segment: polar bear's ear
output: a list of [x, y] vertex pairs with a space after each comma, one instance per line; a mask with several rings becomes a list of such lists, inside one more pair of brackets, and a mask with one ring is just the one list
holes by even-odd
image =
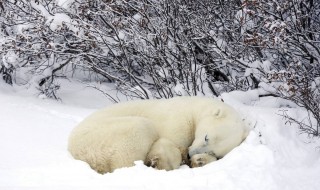
[[219, 108], [218, 109], [214, 111], [214, 116], [217, 118], [222, 118], [224, 115], [223, 110]]

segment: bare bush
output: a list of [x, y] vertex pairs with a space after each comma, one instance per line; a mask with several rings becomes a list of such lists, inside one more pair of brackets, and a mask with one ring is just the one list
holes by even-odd
[[315, 134], [319, 134], [319, 91], [320, 23], [319, 19], [320, 9], [320, 2], [312, 0], [282, 0], [278, 1], [268, 0], [226, 0], [222, 1], [200, 0], [144, 0], [138, 1], [116, 0], [75, 0], [66, 5], [61, 5], [51, 0], [26, 1], [22, 0], [1, 1], [0, 11], [1, 33], [3, 40], [0, 51], [0, 73], [6, 82], [22, 84], [31, 83], [44, 94], [57, 99], [56, 93], [59, 88], [55, 81], [59, 77], [75, 77], [67, 72], [83, 72], [81, 79], [88, 81], [93, 80], [115, 84], [118, 91], [132, 98], [165, 98], [184, 95], [219, 95], [224, 92], [265, 87], [276, 89], [272, 94], [290, 100], [309, 111], [310, 116], [318, 122], [312, 125]]

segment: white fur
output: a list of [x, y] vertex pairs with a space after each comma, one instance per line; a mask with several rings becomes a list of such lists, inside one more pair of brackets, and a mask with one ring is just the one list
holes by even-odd
[[179, 168], [180, 166], [183, 162], [183, 158], [187, 156], [187, 155], [184, 156], [183, 154], [187, 154], [187, 152], [184, 152], [179, 149], [173, 142], [167, 139], [161, 138], [160, 138], [153, 144], [146, 158], [145, 164], [152, 167], [156, 168], [160, 170], [171, 170]]
[[213, 155], [218, 158], [222, 158], [235, 147], [239, 145], [246, 137], [248, 135], [248, 131], [242, 119], [236, 111], [232, 108], [224, 104], [219, 106], [218, 104], [219, 110], [214, 111], [206, 116], [203, 116], [196, 126], [195, 134], [195, 138], [192, 144], [189, 148], [189, 155], [192, 156], [196, 154], [209, 153], [207, 154]]
[[146, 155], [149, 151], [153, 143], [159, 138], [158, 134], [155, 130], [151, 121], [147, 119], [139, 117], [117, 117], [113, 118], [103, 117], [103, 115], [96, 115], [96, 117], [90, 117], [86, 119], [73, 130], [69, 138], [69, 144], [68, 149], [75, 159], [78, 159], [87, 162], [91, 168], [95, 170], [99, 173], [113, 172], [115, 169], [123, 167], [129, 167], [134, 165], [134, 161], [139, 160], [144, 160]]
[[189, 150], [190, 155], [205, 153], [211, 154], [217, 157], [222, 157], [239, 144], [245, 138], [247, 133], [243, 123], [238, 114], [229, 106], [218, 100], [214, 100], [209, 98], [193, 97], [177, 97], [166, 100], [145, 100], [120, 103], [99, 111], [93, 114], [87, 118], [76, 127], [72, 133], [69, 140], [69, 150], [74, 157], [87, 162], [93, 168], [101, 173], [112, 171], [117, 168], [132, 166], [134, 160], [145, 160], [146, 156], [152, 145], [159, 137], [164, 138], [170, 141], [180, 148]]

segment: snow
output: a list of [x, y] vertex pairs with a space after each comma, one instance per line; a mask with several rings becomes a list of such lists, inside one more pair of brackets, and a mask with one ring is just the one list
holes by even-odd
[[118, 35], [119, 39], [124, 40], [125, 39], [125, 35], [124, 31], [119, 31]]
[[143, 16], [139, 13], [138, 13], [134, 15], [133, 14], [133, 19], [139, 22], [141, 21], [142, 17]]
[[48, 15], [46, 24], [49, 24], [50, 29], [54, 31], [55, 31], [61, 28], [63, 24], [66, 24], [70, 30], [71, 30], [76, 33], [80, 30], [72, 25], [75, 24], [69, 16], [63, 13], [56, 13], [56, 14], [52, 16], [49, 16]]
[[57, 3], [57, 5], [61, 7], [66, 9], [70, 8], [70, 5], [75, 1], [73, 0], [58, 0]]
[[18, 55], [13, 51], [9, 51], [2, 57], [2, 61], [4, 65], [6, 68], [10, 68], [11, 65], [16, 66], [18, 61], [17, 62], [18, 58]]
[[286, 106], [289, 102], [273, 97], [258, 98], [259, 91], [239, 92], [224, 93], [220, 98], [243, 114], [252, 124], [250, 133], [246, 140], [223, 158], [204, 167], [191, 169], [185, 166], [173, 171], [160, 171], [144, 166], [141, 161], [137, 161], [135, 167], [118, 169], [113, 173], [102, 175], [95, 173], [85, 162], [74, 160], [67, 151], [67, 143], [68, 135], [75, 125], [88, 115], [98, 109], [108, 106], [112, 103], [98, 92], [74, 81], [64, 83], [59, 94], [63, 101], [36, 98], [35, 92], [15, 86], [11, 87], [0, 82], [0, 119], [1, 123], [0, 144], [1, 155], [0, 160], [0, 189], [86, 189], [90, 190], [101, 189], [182, 189], [187, 190], [226, 189], [261, 190], [286, 189], [295, 190], [306, 189], [310, 190], [320, 188], [320, 155], [319, 150], [320, 140], [316, 138], [307, 138], [305, 134], [300, 134], [297, 126], [286, 126], [282, 117], [278, 116], [279, 110], [286, 108], [291, 113], [298, 116], [304, 111], [296, 107]]
[[246, 8], [243, 8], [243, 10], [240, 10], [236, 13], [234, 22], [238, 24], [241, 24], [241, 34], [242, 34], [247, 30], [252, 29], [254, 27], [254, 23], [250, 15], [254, 15], [255, 13], [255, 12]]

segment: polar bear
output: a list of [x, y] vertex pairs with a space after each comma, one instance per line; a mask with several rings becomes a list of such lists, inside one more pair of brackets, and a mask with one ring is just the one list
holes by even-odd
[[164, 138], [160, 138], [153, 144], [148, 154], [145, 161], [145, 165], [162, 170], [167, 170], [167, 171], [179, 168], [182, 164], [188, 164], [189, 162], [188, 157], [188, 153], [187, 149], [183, 149], [176, 146], [173, 142], [169, 140]]
[[96, 112], [91, 115], [78, 125], [71, 133], [69, 141], [69, 150], [74, 158], [87, 162], [94, 168], [101, 173], [112, 171], [117, 168], [126, 167], [133, 165], [133, 160], [145, 160], [149, 151], [154, 143], [161, 137], [170, 141], [176, 146], [182, 149], [187, 149], [190, 157], [196, 154], [208, 154], [213, 155], [217, 158], [221, 158], [230, 151], [241, 143], [246, 136], [247, 132], [245, 125], [238, 113], [230, 106], [216, 99], [201, 97], [176, 97], [170, 99], [148, 100], [139, 100], [116, 104]]

